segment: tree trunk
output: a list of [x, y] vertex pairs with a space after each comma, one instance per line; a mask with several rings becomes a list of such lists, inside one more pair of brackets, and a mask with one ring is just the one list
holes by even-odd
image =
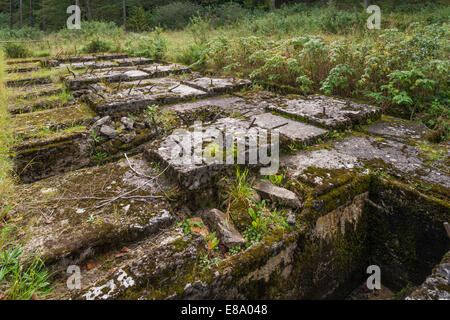
[[123, 5], [123, 20], [124, 30], [126, 33], [127, 29], [127, 24], [126, 7], [126, 0], [124, 0], [122, 1]]
[[364, 6], [366, 9], [369, 5], [370, 1], [368, 0], [364, 0]]
[[23, 24], [23, 0], [21, 0], [19, 1], [20, 11], [20, 25], [22, 28]]
[[14, 28], [13, 27], [13, 0], [10, 0], [10, 29]]
[[33, 26], [33, 5], [32, 0], [30, 0], [29, 3], [29, 18], [30, 26]]
[[93, 19], [91, 5], [90, 0], [87, 0], [88, 17], [88, 20], [91, 22]]

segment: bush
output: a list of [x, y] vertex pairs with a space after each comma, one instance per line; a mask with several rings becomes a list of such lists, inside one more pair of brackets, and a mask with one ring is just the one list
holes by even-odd
[[130, 55], [150, 58], [158, 60], [162, 60], [165, 56], [167, 52], [167, 43], [165, 39], [161, 35], [162, 30], [160, 28], [156, 28], [152, 35], [153, 36], [144, 36], [137, 34], [131, 35], [126, 43], [127, 51]]
[[318, 27], [327, 32], [335, 34], [343, 34], [348, 33], [355, 30], [355, 29], [364, 30], [366, 22], [368, 15], [364, 11], [344, 10], [338, 10], [333, 6], [329, 6], [331, 7], [321, 9], [322, 13], [319, 17], [317, 23]]
[[203, 11], [203, 7], [194, 3], [188, 2], [174, 2], [163, 6], [159, 7], [155, 9], [154, 14], [155, 24], [162, 27], [170, 29], [181, 29], [185, 27], [189, 24], [190, 20], [193, 16], [201, 14]]
[[3, 41], [13, 40], [20, 39], [30, 39], [37, 40], [41, 38], [43, 34], [39, 29], [28, 27], [23, 27], [19, 29], [10, 29], [7, 27], [3, 28], [2, 29], [0, 25], [0, 40]]
[[110, 41], [106, 41], [99, 38], [94, 38], [96, 39], [93, 39], [89, 42], [87, 44], [82, 50], [83, 52], [88, 53], [101, 53], [110, 51], [112, 49], [113, 45]]
[[190, 46], [178, 59], [191, 64], [193, 59], [198, 59], [193, 65], [202, 68], [221, 70], [239, 77], [248, 77], [255, 80], [280, 85], [296, 86], [305, 93], [320, 90], [326, 94], [365, 99], [384, 108], [387, 113], [422, 121], [432, 128], [438, 130], [447, 138], [450, 131], [450, 111], [448, 107], [450, 98], [448, 75], [450, 64], [448, 59], [450, 30], [448, 25], [433, 25], [425, 26], [417, 24], [411, 26], [408, 32], [401, 32], [397, 30], [385, 30], [377, 32], [375, 38], [355, 41], [339, 40], [328, 42], [319, 37], [305, 36], [285, 40], [275, 41], [260, 37], [229, 38], [224, 36], [216, 37], [202, 46]]
[[178, 54], [176, 58], [178, 62], [179, 62], [186, 65], [191, 65], [203, 59], [205, 48], [203, 45], [199, 45], [195, 44], [189, 46], [185, 49], [179, 54]]
[[6, 43], [3, 48], [4, 51], [7, 58], [12, 58], [10, 59], [19, 58], [25, 58], [31, 55], [31, 53], [25, 45], [19, 43], [9, 42], [11, 43]]
[[56, 36], [66, 40], [73, 40], [74, 38], [83, 39], [95, 37], [99, 37], [106, 38], [110, 39], [119, 37], [123, 34], [123, 30], [117, 26], [114, 22], [104, 22], [94, 21], [92, 22], [82, 21], [81, 28], [80, 30], [75, 29], [71, 30], [66, 28], [60, 30], [56, 35]]
[[237, 3], [233, 2], [228, 2], [221, 5], [211, 8], [211, 10], [208, 14], [211, 20], [211, 22], [214, 27], [221, 26], [228, 26], [233, 24], [239, 21], [249, 14], [249, 10], [246, 9]]

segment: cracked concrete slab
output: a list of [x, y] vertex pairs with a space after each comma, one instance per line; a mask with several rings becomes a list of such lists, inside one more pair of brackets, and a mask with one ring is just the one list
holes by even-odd
[[330, 129], [342, 130], [351, 128], [359, 124], [363, 124], [368, 120], [374, 121], [381, 117], [381, 110], [376, 107], [347, 100], [341, 100], [324, 96], [313, 96], [306, 99], [281, 99], [281, 102], [277, 104], [272, 104], [268, 106], [268, 110], [273, 111], [291, 117], [306, 121], [312, 124], [321, 126]]

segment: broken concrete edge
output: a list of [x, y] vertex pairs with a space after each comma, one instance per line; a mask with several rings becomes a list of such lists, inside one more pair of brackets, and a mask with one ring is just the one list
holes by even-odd
[[206, 224], [211, 232], [216, 232], [221, 244], [225, 246], [229, 249], [239, 246], [239, 247], [243, 246], [247, 242], [242, 236], [235, 228], [230, 218], [224, 213], [217, 209], [213, 209], [209, 210], [204, 210], [199, 213], [202, 219]]
[[261, 196], [264, 199], [270, 199], [275, 202], [283, 206], [284, 205], [288, 206], [294, 209], [298, 209], [302, 207], [301, 203], [295, 194], [291, 191], [284, 188], [278, 187], [274, 185], [269, 181], [265, 180], [260, 180], [255, 183], [253, 187]]
[[437, 266], [433, 268], [432, 274], [428, 276], [424, 283], [417, 287], [413, 291], [405, 300], [450, 300], [450, 286], [449, 282], [450, 270], [450, 252], [447, 253], [442, 260]]

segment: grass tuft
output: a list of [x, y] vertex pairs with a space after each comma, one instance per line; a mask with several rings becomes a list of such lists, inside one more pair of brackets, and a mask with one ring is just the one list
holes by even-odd
[[6, 210], [9, 202], [9, 197], [13, 191], [14, 187], [13, 179], [11, 174], [12, 172], [12, 161], [11, 163], [9, 148], [12, 142], [12, 133], [8, 121], [9, 115], [7, 109], [7, 97], [8, 91], [4, 84], [5, 74], [5, 62], [3, 54], [0, 51], [0, 214]]

